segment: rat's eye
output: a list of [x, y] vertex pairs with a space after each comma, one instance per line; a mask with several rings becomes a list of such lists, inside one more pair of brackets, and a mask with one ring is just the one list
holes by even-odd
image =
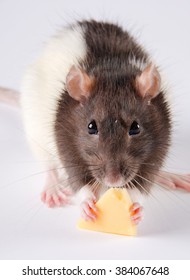
[[94, 120], [90, 122], [88, 126], [88, 133], [91, 134], [98, 134], [98, 131], [97, 126], [95, 120]]
[[134, 122], [132, 123], [130, 128], [129, 131], [129, 135], [132, 136], [130, 135], [135, 135], [140, 133], [140, 126], [136, 121], [132, 121]]

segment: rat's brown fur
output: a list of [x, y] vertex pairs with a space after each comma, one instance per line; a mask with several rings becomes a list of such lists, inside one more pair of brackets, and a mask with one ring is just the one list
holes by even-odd
[[[110, 173], [114, 176], [122, 175], [126, 182], [131, 181], [130, 187], [134, 186], [142, 191], [149, 190], [150, 185], [163, 163], [167, 153], [170, 144], [171, 126], [170, 110], [165, 98], [165, 92], [160, 91], [158, 95], [149, 102], [148, 98], [144, 98], [140, 95], [136, 86], [136, 79], [142, 72], [138, 67], [130, 63], [131, 59], [147, 64], [149, 63], [149, 57], [140, 45], [126, 32], [116, 25], [105, 23], [99, 23], [94, 21], [79, 23], [84, 30], [87, 47], [87, 55], [84, 61], [80, 61], [80, 66], [94, 81], [94, 85], [90, 93], [90, 97], [85, 100], [82, 105], [71, 97], [65, 89], [59, 103], [55, 125], [56, 136], [59, 153], [69, 177], [73, 179], [71, 186], [75, 191], [87, 184], [91, 184], [95, 180], [101, 183], [106, 174]], [[129, 136], [129, 130], [133, 121], [137, 121], [140, 126], [140, 134]], [[90, 135], [88, 132], [88, 124], [95, 119], [98, 129], [98, 135]]]

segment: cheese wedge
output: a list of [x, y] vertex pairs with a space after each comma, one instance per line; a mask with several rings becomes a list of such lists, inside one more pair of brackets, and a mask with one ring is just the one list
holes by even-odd
[[132, 202], [126, 189], [116, 188], [112, 188], [107, 191], [104, 194], [96, 204], [98, 210], [97, 219], [94, 221], [87, 221], [80, 219], [77, 224], [79, 228], [84, 229], [109, 233], [124, 235], [129, 235], [133, 236], [136, 235], [136, 226], [132, 222], [130, 218], [130, 214], [129, 209], [132, 204]]

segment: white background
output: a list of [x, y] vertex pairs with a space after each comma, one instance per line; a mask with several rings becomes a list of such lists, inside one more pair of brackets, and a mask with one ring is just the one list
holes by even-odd
[[[63, 209], [48, 209], [40, 202], [40, 194], [43, 187], [44, 175], [40, 163], [35, 161], [26, 143], [19, 111], [4, 105], [0, 105], [0, 259], [170, 259], [190, 259], [190, 194], [183, 192], [167, 192], [155, 186], [154, 197], [149, 197], [145, 203], [145, 218], [138, 230], [138, 236], [134, 238], [76, 230], [76, 222], [79, 216], [79, 209], [75, 206]], [[190, 136], [190, 80], [189, 76], [190, 70], [190, 2], [185, 0], [173, 1], [151, 1], [146, 0], [132, 1], [120, 0], [114, 1], [98, 0], [94, 1], [60, 0], [35, 0], [31, 1], [21, 0], [0, 0], [0, 85], [19, 89], [23, 73], [26, 67], [39, 54], [44, 42], [61, 26], [78, 19], [92, 17], [96, 19], [106, 19], [117, 21], [132, 32], [143, 43], [166, 74], [171, 86], [171, 97], [173, 101], [174, 115], [174, 132], [172, 149], [167, 162], [167, 168], [175, 172], [190, 172], [190, 152], [189, 148]]]

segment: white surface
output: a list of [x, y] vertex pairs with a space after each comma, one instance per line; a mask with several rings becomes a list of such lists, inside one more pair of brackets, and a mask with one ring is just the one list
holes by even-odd
[[[40, 201], [40, 193], [43, 186], [44, 173], [34, 175], [42, 170], [39, 163], [35, 161], [27, 145], [22, 128], [19, 112], [3, 105], [0, 105], [0, 206], [0, 259], [7, 259], [163, 259], [190, 259], [190, 194], [179, 192], [168, 192], [161, 190], [155, 190], [156, 199], [150, 197], [145, 204], [145, 218], [139, 227], [138, 237], [132, 238], [77, 230], [75, 226], [79, 213], [78, 208], [73, 206], [65, 209], [47, 209]], [[166, 73], [172, 85], [172, 99], [174, 99], [175, 123], [174, 143], [171, 150], [170, 158], [167, 163], [168, 168], [176, 172], [190, 172], [190, 152], [189, 148], [190, 134], [190, 113], [189, 109], [190, 99], [189, 69], [190, 63], [190, 39], [189, 35], [190, 17], [190, 1], [120, 1], [78, 1], [71, 0], [67, 2], [62, 0], [48, 1], [0, 0], [0, 41], [0, 85], [19, 88], [21, 78], [25, 68], [39, 53], [44, 41], [60, 26], [77, 18], [90, 16], [100, 19], [118, 20], [122, 25], [132, 30], [152, 53]]]

